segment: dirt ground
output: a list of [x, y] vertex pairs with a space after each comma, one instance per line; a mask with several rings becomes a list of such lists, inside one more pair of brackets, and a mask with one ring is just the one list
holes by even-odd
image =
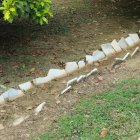
[[[111, 65], [113, 61], [106, 61], [102, 67], [102, 63], [98, 68], [100, 72], [96, 75], [90, 77], [84, 81], [74, 86], [73, 90], [66, 94], [61, 96], [58, 96], [60, 93], [65, 87], [67, 81], [73, 77], [71, 76], [65, 79], [60, 80], [59, 82], [55, 81], [55, 84], [47, 85], [41, 87], [30, 92], [25, 96], [13, 102], [7, 104], [0, 107], [1, 114], [0, 115], [1, 122], [5, 125], [5, 129], [0, 131], [0, 139], [7, 140], [14, 140], [21, 139], [26, 140], [34, 138], [46, 131], [52, 126], [56, 129], [55, 127], [57, 123], [57, 119], [61, 116], [67, 113], [72, 114], [70, 113], [74, 113], [73, 110], [73, 106], [80, 98], [84, 98], [88, 97], [88, 94], [92, 94], [103, 91], [103, 90], [112, 89], [114, 88], [114, 84], [119, 81], [131, 78], [132, 79], [139, 79], [140, 77], [140, 56], [139, 58], [140, 53], [138, 53], [136, 57], [127, 61], [119, 66], [116, 70], [110, 71]], [[12, 124], [15, 119], [26, 115], [31, 115], [28, 119], [18, 126], [13, 127]], [[42, 112], [37, 116], [34, 115], [34, 111], [35, 107], [46, 100], [46, 104]], [[95, 68], [95, 66], [90, 66], [89, 68], [81, 72], [84, 74], [88, 72], [91, 68]], [[80, 74], [79, 72], [72, 76], [76, 76]]]
[[116, 38], [116, 39], [120, 39], [120, 37], [128, 35], [129, 33], [133, 33], [139, 30], [140, 26], [140, 21], [139, 12], [134, 13], [135, 9], [133, 8], [132, 4], [127, 7], [122, 6], [123, 2], [114, 3], [107, 0], [87, 0], [86, 2], [83, 0], [69, 0], [67, 1], [53, 0], [54, 18], [50, 20], [49, 25], [40, 27], [40, 26], [30, 24], [26, 22], [22, 22], [10, 24], [0, 24], [0, 42], [1, 46], [0, 55], [0, 83], [5, 85], [8, 88], [13, 87], [19, 83], [23, 82], [42, 76], [46, 75], [50, 68], [61, 68], [66, 61], [78, 60], [86, 55], [84, 54], [90, 53], [97, 48], [100, 48], [101, 43], [106, 43], [111, 41]]
[[[105, 0], [92, 1], [76, 0], [59, 1], [53, 0], [53, 6], [55, 13], [54, 17], [47, 26], [42, 27], [24, 22], [24, 24], [19, 23], [15, 23], [11, 25], [7, 24], [1, 24], [0, 31], [1, 31], [0, 36], [1, 49], [0, 54], [0, 84], [4, 84], [7, 88], [14, 87], [21, 82], [24, 82], [40, 76], [45, 76], [50, 68], [59, 68], [63, 67], [64, 63], [68, 61], [77, 60], [84, 57], [87, 54], [100, 47], [100, 44], [110, 42], [115, 38], [117, 39], [130, 33], [134, 33], [140, 29], [140, 18], [137, 9], [133, 9], [133, 2], [130, 7], [126, 7], [121, 3], [116, 3]], [[109, 88], [113, 88], [113, 83], [122, 80], [130, 78], [140, 78], [140, 59], [138, 53], [137, 57], [130, 60], [116, 70], [116, 72], [111, 72], [109, 70], [113, 60], [99, 66], [100, 73], [96, 77], [92, 76], [80, 84], [76, 85], [72, 91], [65, 95], [58, 97], [58, 94], [64, 89], [66, 82], [74, 76], [81, 74], [78, 73], [58, 82], [56, 81], [49, 85], [45, 85], [28, 92], [26, 96], [15, 101], [2, 106], [0, 106], [0, 124], [4, 124], [5, 129], [0, 131], [0, 139], [7, 140], [15, 140], [20, 139], [27, 140], [37, 136], [48, 130], [51, 126], [56, 124], [59, 116], [68, 113], [72, 113], [72, 106], [81, 98], [87, 98], [87, 94], [101, 91]], [[15, 119], [24, 115], [30, 115], [30, 117], [22, 124], [16, 127], [12, 127], [11, 124]], [[46, 105], [42, 113], [38, 116], [34, 116], [33, 113], [35, 107], [46, 100]], [[82, 72], [85, 73], [94, 67], [92, 66]], [[104, 77], [101, 82], [99, 76]], [[1, 93], [4, 89], [0, 89]], [[59, 100], [61, 102], [57, 104]]]

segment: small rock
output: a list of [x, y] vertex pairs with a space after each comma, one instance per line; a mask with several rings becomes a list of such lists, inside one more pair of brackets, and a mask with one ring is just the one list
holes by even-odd
[[35, 115], [38, 115], [42, 110], [46, 103], [47, 102], [44, 102], [40, 104], [35, 110]]
[[95, 66], [99, 67], [100, 64], [98, 63], [94, 63], [94, 67]]
[[0, 125], [0, 130], [3, 130], [4, 128], [4, 127], [1, 123]]
[[103, 77], [101, 76], [99, 76], [97, 77], [99, 81], [103, 81]]
[[58, 99], [58, 101], [56, 101], [56, 104], [60, 104], [61, 103]]

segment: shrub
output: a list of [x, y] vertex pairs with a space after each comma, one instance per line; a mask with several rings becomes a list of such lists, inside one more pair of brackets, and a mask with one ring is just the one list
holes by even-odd
[[3, 14], [3, 16], [4, 20], [9, 21], [11, 23], [12, 23], [15, 17], [25, 17], [30, 19], [36, 23], [41, 24], [39, 25], [47, 24], [48, 22], [48, 18], [51, 17], [52, 17], [51, 4], [51, 0], [1, 0], [1, 3], [0, 10]]

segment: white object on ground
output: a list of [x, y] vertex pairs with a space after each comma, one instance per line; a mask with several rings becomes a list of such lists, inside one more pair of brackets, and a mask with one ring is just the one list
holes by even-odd
[[5, 102], [4, 98], [1, 94], [0, 96], [0, 104], [4, 104]]
[[140, 39], [137, 33], [133, 34], [129, 34], [129, 35], [133, 40], [136, 44], [137, 43], [140, 41]]
[[15, 100], [15, 99], [23, 96], [24, 94], [22, 91], [17, 89], [12, 88], [2, 94], [1, 96], [3, 96], [4, 100], [9, 100], [10, 101]]
[[106, 43], [108, 44], [102, 44], [101, 47], [106, 56], [108, 56], [116, 53], [113, 47], [110, 43]]
[[81, 69], [85, 67], [85, 63], [84, 60], [82, 60], [78, 62], [78, 66], [80, 70]]
[[50, 69], [47, 76], [49, 77], [53, 77], [51, 78], [53, 79], [61, 78], [67, 75], [65, 70], [64, 69], [60, 70], [62, 69]]
[[15, 126], [19, 125], [25, 120], [29, 118], [29, 115], [25, 116], [23, 116], [17, 119], [13, 122], [13, 126]]
[[93, 62], [99, 61], [100, 60], [106, 57], [105, 56], [105, 55], [103, 51], [97, 50], [95, 51], [94, 51], [92, 55], [93, 57]]
[[97, 68], [93, 68], [95, 69], [91, 70], [91, 72], [89, 72], [86, 76], [86, 78], [90, 76], [95, 73], [97, 73], [98, 69]]
[[62, 95], [71, 90], [72, 88], [72, 86], [70, 86], [68, 87], [61, 92], [61, 96]]
[[33, 84], [29, 81], [30, 82], [23, 83], [19, 85], [19, 88], [23, 91], [27, 91], [33, 88]]
[[117, 41], [116, 40], [115, 38], [111, 43], [112, 46], [116, 52], [121, 52], [122, 50]]
[[125, 50], [129, 47], [127, 43], [128, 42], [126, 42], [124, 37], [122, 37], [118, 42], [119, 46], [124, 50]]
[[35, 110], [35, 115], [38, 115], [42, 110], [46, 103], [47, 102], [44, 102], [40, 104]]
[[135, 44], [135, 43], [130, 36], [126, 38], [125, 39], [125, 40], [130, 47], [134, 46]]
[[130, 55], [129, 51], [122, 59], [122, 60], [126, 60]]
[[138, 47], [132, 52], [131, 57], [132, 57], [137, 53], [140, 48]]
[[94, 57], [91, 55], [86, 55], [86, 61], [88, 64], [92, 64], [94, 61]]
[[78, 66], [76, 62], [67, 62], [65, 68], [66, 73], [69, 74], [77, 70], [78, 70]]
[[33, 84], [35, 85], [39, 85], [47, 83], [51, 81], [52, 79], [52, 77], [47, 76], [45, 77], [40, 77], [33, 80]]
[[123, 58], [115, 58], [115, 60], [123, 60]]
[[77, 82], [78, 83], [82, 80], [86, 78], [86, 75], [80, 75], [82, 76], [78, 77]]
[[77, 82], [77, 77], [75, 77], [75, 78], [68, 81], [67, 83], [67, 87], [71, 85], [72, 85]]

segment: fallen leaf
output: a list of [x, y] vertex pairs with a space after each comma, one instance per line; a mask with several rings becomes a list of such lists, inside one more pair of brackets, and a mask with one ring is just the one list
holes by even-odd
[[49, 56], [48, 59], [50, 60], [54, 60], [56, 58], [53, 56]]
[[67, 47], [66, 47], [62, 50], [67, 51], [71, 49]]
[[29, 71], [31, 72], [35, 72], [35, 68], [33, 68]]
[[106, 137], [107, 135], [107, 131], [106, 130], [102, 130], [101, 135], [102, 137]]
[[103, 81], [103, 77], [101, 76], [99, 76], [97, 77], [99, 81]]

